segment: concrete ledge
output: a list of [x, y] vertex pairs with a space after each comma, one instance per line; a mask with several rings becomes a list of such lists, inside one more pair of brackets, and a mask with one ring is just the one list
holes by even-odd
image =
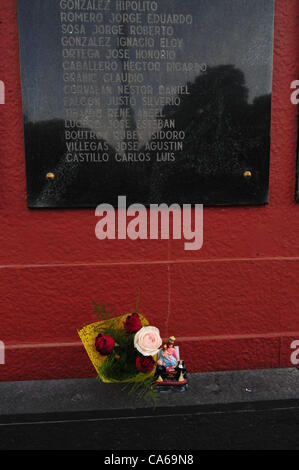
[[190, 378], [190, 388], [186, 393], [159, 394], [156, 409], [149, 403], [139, 402], [122, 390], [123, 386], [119, 384], [103, 384], [94, 379], [58, 380], [22, 382], [0, 382], [0, 449], [55, 449], [154, 450], [235, 449], [299, 449], [299, 372], [296, 368], [249, 371], [236, 371], [194, 374]]

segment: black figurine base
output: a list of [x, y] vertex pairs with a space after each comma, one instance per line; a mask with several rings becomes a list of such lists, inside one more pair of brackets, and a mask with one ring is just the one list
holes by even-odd
[[187, 391], [188, 387], [188, 383], [170, 384], [164, 381], [163, 386], [161, 386], [161, 383], [156, 383], [156, 391], [160, 393], [180, 392], [181, 393]]
[[179, 360], [176, 367], [172, 368], [168, 367], [168, 368], [163, 365], [158, 363], [156, 369], [155, 375], [156, 379], [155, 386], [156, 384], [156, 391], [163, 393], [172, 392], [185, 392], [188, 388], [187, 372], [185, 364], [183, 360]]

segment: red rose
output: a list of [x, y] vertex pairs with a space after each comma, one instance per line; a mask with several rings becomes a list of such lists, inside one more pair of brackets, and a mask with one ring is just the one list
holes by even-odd
[[112, 353], [113, 350], [115, 345], [115, 339], [110, 336], [102, 334], [100, 334], [96, 337], [95, 342], [95, 347], [98, 352], [102, 355], [106, 356]]
[[142, 324], [138, 314], [137, 313], [133, 313], [127, 317], [125, 322], [124, 325], [125, 330], [129, 333], [134, 333], [140, 330], [142, 326]]
[[139, 371], [143, 373], [147, 373], [152, 371], [155, 365], [155, 360], [150, 356], [138, 356], [136, 359], [136, 366]]

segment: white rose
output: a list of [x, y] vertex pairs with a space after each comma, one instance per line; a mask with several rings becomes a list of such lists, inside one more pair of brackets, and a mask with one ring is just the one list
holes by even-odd
[[159, 329], [155, 327], [151, 326], [147, 326], [142, 328], [135, 334], [134, 341], [134, 346], [142, 355], [147, 356], [152, 356], [157, 354], [162, 344], [162, 338], [161, 340]]

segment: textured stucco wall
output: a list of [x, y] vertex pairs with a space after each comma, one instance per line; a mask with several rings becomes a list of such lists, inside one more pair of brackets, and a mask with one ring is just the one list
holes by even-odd
[[296, 137], [296, 108], [290, 102], [290, 83], [297, 75], [299, 0], [276, 0], [276, 7], [270, 193], [270, 203], [267, 207], [205, 208], [204, 248], [197, 252], [184, 252], [182, 241], [98, 241], [94, 235], [95, 219], [93, 210], [29, 210], [26, 204], [25, 169], [15, 0], [0, 0], [0, 55], [1, 59], [0, 78], [6, 85], [6, 104], [0, 106], [0, 338], [6, 345], [6, 365], [0, 367], [0, 380], [93, 376], [94, 372], [78, 340], [76, 329], [93, 320], [92, 300], [106, 302], [118, 311], [127, 311], [133, 307], [140, 286], [142, 293], [141, 307], [144, 314], [161, 329], [163, 336], [174, 334], [179, 337], [183, 356], [192, 370], [214, 370], [289, 366], [291, 338], [299, 339], [298, 283], [299, 265], [298, 235], [299, 229], [299, 205], [294, 202]]

